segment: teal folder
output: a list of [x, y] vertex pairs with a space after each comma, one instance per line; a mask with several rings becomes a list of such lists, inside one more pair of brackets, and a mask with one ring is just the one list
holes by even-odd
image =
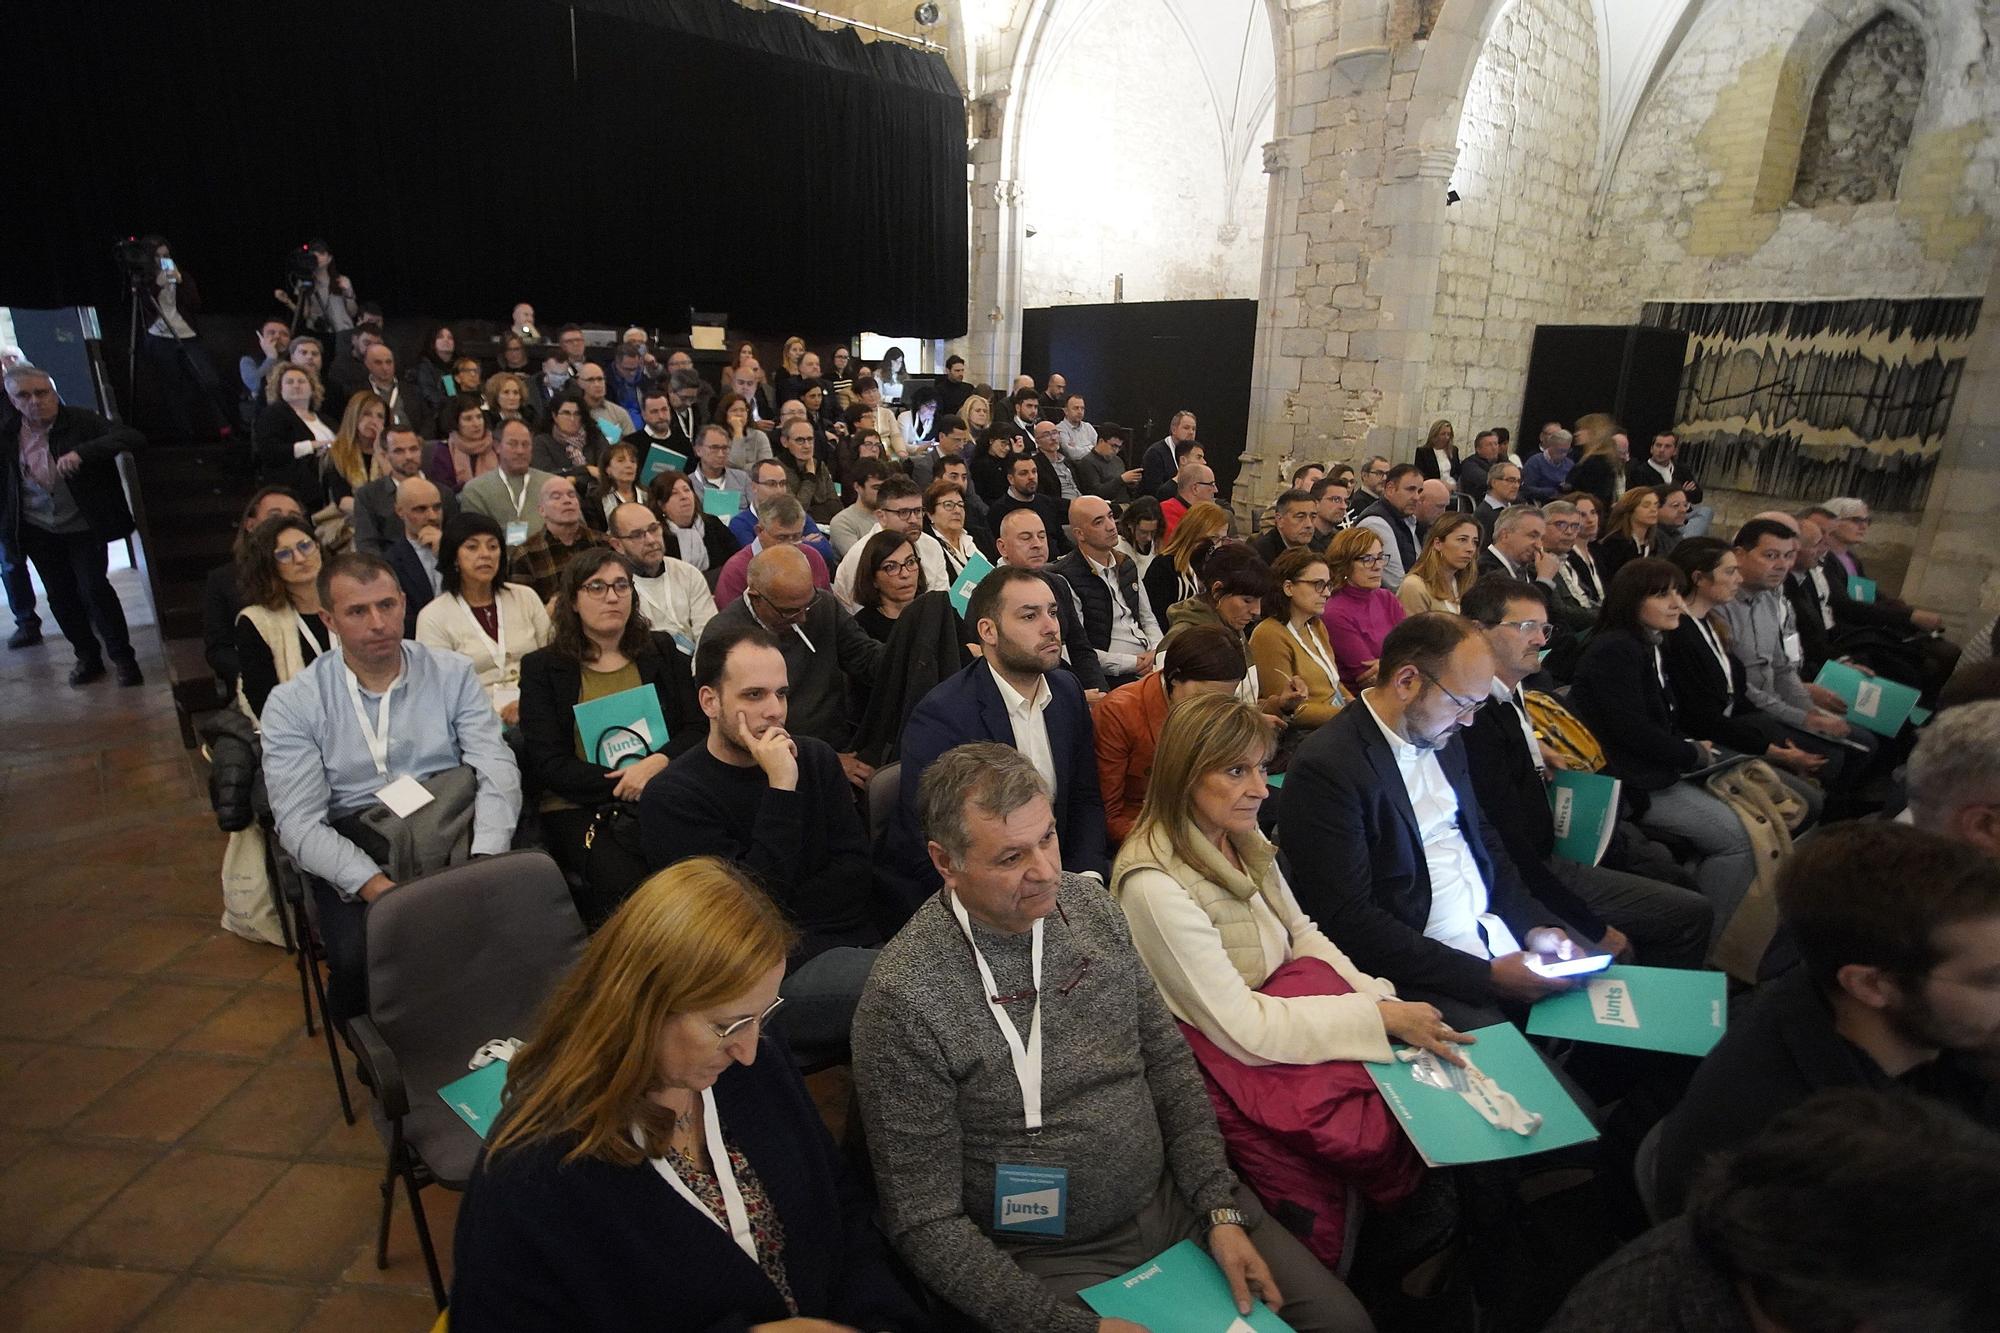
[[1584, 771], [1554, 771], [1551, 776], [1548, 794], [1552, 809], [1556, 855], [1575, 864], [1597, 866], [1615, 833], [1621, 786], [1620, 780]]
[[1832, 691], [1847, 703], [1846, 721], [1886, 737], [1895, 737], [1920, 698], [1917, 690], [1881, 676], [1867, 676], [1845, 663], [1829, 659], [1821, 669], [1816, 683]]
[[1284, 772], [1267, 774], [1267, 787], [1274, 790], [1281, 789], [1284, 785], [1286, 776]]
[[1183, 1240], [1157, 1257], [1120, 1276], [1081, 1290], [1078, 1294], [1099, 1316], [1130, 1321], [1156, 1333], [1292, 1333], [1291, 1327], [1260, 1301], [1254, 1301], [1251, 1315], [1239, 1316], [1226, 1278], [1207, 1252], [1191, 1240]]
[[1848, 594], [1853, 601], [1865, 604], [1873, 604], [1877, 599], [1877, 582], [1864, 576], [1852, 575], [1847, 582]]
[[1530, 1009], [1528, 1031], [1535, 1035], [1696, 1056], [1707, 1055], [1726, 1030], [1726, 976], [1721, 972], [1614, 965], [1598, 975], [1584, 977], [1577, 989], [1539, 1001]]
[[502, 1095], [509, 1065], [505, 1061], [495, 1060], [490, 1063], [438, 1089], [437, 1095], [484, 1140], [501, 1108]]
[[1420, 1083], [1411, 1064], [1368, 1062], [1365, 1067], [1427, 1165], [1446, 1166], [1526, 1157], [1598, 1138], [1598, 1132], [1520, 1032], [1510, 1024], [1502, 1023], [1473, 1031], [1477, 1044], [1461, 1048], [1474, 1065], [1529, 1110], [1545, 1118], [1535, 1133], [1524, 1136], [1492, 1125], [1456, 1092]]
[[742, 508], [744, 496], [741, 492], [721, 490], [711, 487], [702, 490], [701, 494], [703, 511], [708, 514], [726, 520], [734, 517]]
[[994, 567], [984, 556], [975, 552], [968, 560], [949, 592], [949, 599], [960, 617], [966, 616], [970, 597], [975, 588]]
[[661, 470], [672, 469], [687, 473], [689, 459], [684, 455], [656, 443], [649, 447], [639, 478], [640, 486], [647, 486]]
[[643, 685], [573, 706], [573, 714], [584, 753], [605, 768], [616, 769], [663, 750], [669, 737], [654, 686]]

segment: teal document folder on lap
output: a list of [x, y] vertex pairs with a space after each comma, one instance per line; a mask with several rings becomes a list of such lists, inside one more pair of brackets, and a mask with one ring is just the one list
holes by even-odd
[[1260, 1302], [1254, 1302], [1250, 1316], [1238, 1315], [1226, 1278], [1206, 1251], [1191, 1240], [1185, 1240], [1125, 1274], [1079, 1291], [1079, 1295], [1099, 1316], [1124, 1320], [1141, 1325], [1153, 1333], [1292, 1333], [1291, 1326]]
[[669, 738], [655, 687], [643, 685], [573, 706], [573, 712], [584, 754], [605, 768], [615, 769], [663, 750]]
[[1520, 1032], [1510, 1024], [1502, 1023], [1473, 1031], [1477, 1043], [1460, 1049], [1478, 1069], [1518, 1102], [1522, 1108], [1543, 1118], [1538, 1128], [1527, 1136], [1491, 1123], [1457, 1091], [1421, 1082], [1413, 1065], [1399, 1061], [1366, 1064], [1366, 1068], [1405, 1131], [1429, 1166], [1447, 1166], [1525, 1157], [1596, 1139], [1599, 1133]]
[[1726, 976], [1721, 972], [1614, 965], [1598, 975], [1585, 977], [1575, 990], [1539, 1001], [1530, 1010], [1528, 1028], [1530, 1034], [1703, 1057], [1717, 1044], [1726, 1029]]
[[484, 1140], [500, 1110], [508, 1063], [498, 1059], [438, 1089], [437, 1095]]

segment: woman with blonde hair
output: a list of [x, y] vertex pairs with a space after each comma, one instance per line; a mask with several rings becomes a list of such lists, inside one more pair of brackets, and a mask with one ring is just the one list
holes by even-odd
[[1577, 420], [1573, 436], [1575, 462], [1564, 484], [1571, 490], [1584, 492], [1596, 496], [1608, 507], [1614, 505], [1623, 478], [1624, 462], [1618, 458], [1615, 438], [1620, 428], [1614, 418], [1604, 413], [1591, 413]]
[[1190, 508], [1166, 540], [1158, 546], [1156, 558], [1149, 565], [1143, 579], [1144, 590], [1151, 601], [1158, 624], [1166, 625], [1171, 606], [1203, 592], [1198, 569], [1217, 539], [1227, 534], [1229, 513], [1214, 502], [1203, 502]]
[[338, 503], [343, 513], [351, 515], [353, 505], [352, 492], [373, 477], [387, 474], [385, 429], [387, 421], [387, 407], [375, 394], [356, 394], [347, 404], [333, 441], [322, 461], [321, 470], [326, 494]]
[[1425, 480], [1441, 480], [1449, 484], [1456, 484], [1459, 463], [1459, 453], [1454, 444], [1455, 432], [1452, 423], [1445, 419], [1438, 419], [1431, 424], [1424, 444], [1417, 452], [1414, 461]]
[[535, 395], [527, 376], [504, 370], [487, 379], [480, 392], [497, 432], [499, 424], [508, 420], [519, 420], [538, 430], [540, 423], [540, 415], [535, 405]]
[[451, 1322], [454, 1333], [745, 1327], [752, 1333], [824, 1333], [837, 1325], [913, 1331], [929, 1324], [890, 1271], [864, 1199], [789, 1057], [767, 1033], [795, 935], [777, 907], [729, 864], [705, 856], [671, 865], [642, 884], [596, 935], [549, 999], [533, 1034], [509, 1062], [504, 1105], [469, 1183], [456, 1232]]
[[1410, 614], [1438, 611], [1458, 614], [1461, 600], [1477, 580], [1477, 562], [1482, 544], [1483, 529], [1474, 514], [1449, 513], [1434, 523], [1418, 559], [1397, 589], [1397, 598]]
[[1629, 490], [1616, 504], [1611, 506], [1601, 534], [1592, 547], [1596, 563], [1607, 588], [1622, 567], [1633, 560], [1653, 556], [1660, 509], [1660, 489], [1642, 487]]
[[1354, 692], [1375, 684], [1382, 644], [1390, 631], [1408, 615], [1398, 597], [1382, 586], [1385, 559], [1380, 538], [1366, 527], [1344, 529], [1328, 544], [1325, 553], [1330, 575], [1330, 593], [1322, 618], [1337, 659], [1342, 683]]
[[[1340, 1264], [1348, 1190], [1358, 1190], [1379, 1205], [1399, 1200], [1416, 1187], [1421, 1166], [1359, 1061], [1389, 1062], [1392, 1037], [1458, 1062], [1455, 1047], [1473, 1040], [1453, 1030], [1430, 1004], [1397, 1001], [1393, 984], [1360, 971], [1299, 907], [1271, 844], [1257, 828], [1274, 741], [1257, 709], [1227, 695], [1202, 693], [1173, 705], [1160, 736], [1144, 806], [1113, 864], [1110, 887], [1131, 927], [1134, 946], [1190, 1040], [1207, 1082], [1232, 1159], [1270, 1209], [1298, 1202], [1314, 1224], [1303, 1240], [1330, 1267]], [[1286, 1108], [1308, 1102], [1320, 1109], [1338, 1100], [1336, 1114], [1288, 1118]], [[1295, 1098], [1232, 1095], [1282, 1087], [1299, 1089]]]

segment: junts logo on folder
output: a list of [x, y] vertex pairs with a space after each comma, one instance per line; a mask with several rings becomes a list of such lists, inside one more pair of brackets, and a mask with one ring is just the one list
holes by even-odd
[[1638, 1029], [1641, 1025], [1626, 981], [1614, 979], [1601, 979], [1587, 982], [1587, 991], [1595, 1022], [1604, 1025]]
[[1574, 792], [1567, 788], [1557, 788], [1552, 793], [1552, 814], [1554, 835], [1559, 840], [1569, 836], [1573, 817], [1574, 799]]

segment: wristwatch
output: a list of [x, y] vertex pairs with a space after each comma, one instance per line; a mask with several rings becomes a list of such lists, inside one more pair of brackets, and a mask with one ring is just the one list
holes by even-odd
[[1240, 1210], [1232, 1206], [1210, 1210], [1206, 1215], [1206, 1228], [1210, 1230], [1221, 1225], [1231, 1225], [1247, 1229], [1247, 1216]]

